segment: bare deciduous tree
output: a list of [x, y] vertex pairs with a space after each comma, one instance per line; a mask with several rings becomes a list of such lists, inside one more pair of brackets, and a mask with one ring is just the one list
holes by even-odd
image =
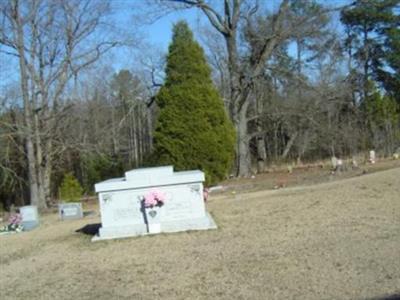
[[57, 138], [59, 121], [65, 112], [61, 104], [63, 94], [70, 79], [77, 76], [81, 71], [99, 59], [99, 57], [118, 44], [105, 34], [99, 35], [97, 30], [103, 25], [110, 8], [108, 2], [104, 1], [77, 0], [73, 1], [69, 0], [45, 1], [38, 0], [28, 1], [10, 0], [1, 3], [0, 51], [17, 58], [19, 66], [19, 76], [22, 95], [24, 115], [24, 123], [21, 129], [25, 140], [28, 165], [31, 203], [42, 209], [46, 207], [50, 197], [50, 184], [52, 165], [57, 155], [62, 151], [55, 142]]

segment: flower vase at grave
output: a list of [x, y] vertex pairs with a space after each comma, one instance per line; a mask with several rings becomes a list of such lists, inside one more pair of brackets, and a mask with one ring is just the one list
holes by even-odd
[[145, 208], [147, 223], [148, 229], [148, 233], [154, 234], [156, 233], [160, 233], [161, 231], [161, 207], [157, 206], [153, 206], [155, 207], [151, 207]]
[[161, 208], [164, 204], [165, 200], [165, 194], [157, 189], [152, 189], [145, 194], [142, 201], [145, 208], [147, 224], [148, 229], [148, 233], [152, 234], [153, 233], [161, 233], [161, 228], [160, 221], [162, 212]]

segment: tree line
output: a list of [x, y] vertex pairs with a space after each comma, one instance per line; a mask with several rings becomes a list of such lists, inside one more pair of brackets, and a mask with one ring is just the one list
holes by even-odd
[[[18, 81], [5, 87], [1, 93], [0, 128], [0, 200], [4, 205], [32, 203], [44, 209], [58, 198], [58, 189], [65, 173], [72, 172], [88, 194], [92, 193], [94, 183], [107, 178], [120, 176], [128, 169], [162, 163], [173, 163], [179, 168], [193, 167], [206, 168], [210, 184], [229, 176], [248, 176], [256, 172], [263, 172], [269, 164], [281, 161], [309, 161], [334, 155], [344, 157], [372, 149], [390, 156], [400, 145], [400, 21], [398, 0], [357, 0], [341, 7], [329, 6], [320, 1], [304, 0], [282, 0], [274, 7], [260, 1], [226, 0], [220, 3], [202, 0], [148, 0], [149, 10], [164, 13], [187, 9], [197, 10], [204, 16], [205, 25], [197, 32], [207, 60], [198, 72], [211, 77], [213, 86], [205, 91], [195, 80], [178, 89], [170, 89], [172, 84], [180, 81], [187, 69], [171, 65], [171, 44], [167, 58], [164, 53], [152, 61], [150, 50], [143, 52], [144, 61], [140, 70], [129, 66], [116, 72], [104, 58], [117, 47], [130, 45], [122, 38], [114, 35], [111, 23], [112, 2], [103, 1], [45, 0], [20, 1], [11, 0], [1, 2], [0, 49], [2, 57], [9, 57], [17, 63]], [[189, 126], [191, 119], [177, 108], [164, 109], [167, 102], [180, 104], [191, 100], [190, 111], [204, 117], [215, 130], [197, 138], [196, 128], [208, 130], [210, 126], [200, 122], [195, 126]], [[185, 55], [192, 56], [194, 66], [203, 59], [197, 53], [197, 46], [183, 45]], [[236, 136], [230, 139], [229, 125], [224, 125], [224, 112], [229, 118]], [[170, 141], [185, 139], [185, 145], [171, 145]], [[202, 143], [192, 145], [191, 135]], [[191, 150], [199, 148], [194, 160]], [[161, 74], [161, 81], [155, 78], [156, 73]], [[218, 102], [226, 109], [221, 113]], [[208, 102], [210, 97], [218, 101]], [[224, 140], [216, 132], [224, 134]]]

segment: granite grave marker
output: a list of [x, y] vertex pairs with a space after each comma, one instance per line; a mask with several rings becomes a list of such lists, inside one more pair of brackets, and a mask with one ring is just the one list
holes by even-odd
[[[107, 239], [118, 238], [164, 232], [174, 232], [192, 230], [202, 230], [216, 228], [216, 225], [210, 215], [206, 212], [203, 195], [203, 189], [204, 173], [200, 171], [190, 171], [174, 172], [172, 165], [163, 167], [136, 169], [126, 172], [125, 177], [112, 179], [95, 184], [95, 189], [99, 196], [100, 209], [102, 225], [99, 231], [99, 235], [94, 237], [92, 241]], [[154, 189], [165, 196], [164, 205], [158, 208], [155, 214], [156, 218], [149, 217], [148, 208], [144, 207], [143, 201], [146, 194]]]
[[60, 203], [58, 206], [60, 220], [68, 220], [79, 219], [83, 218], [83, 215], [82, 204], [77, 202], [72, 202], [74, 203]]
[[21, 225], [23, 226], [24, 230], [28, 231], [33, 229], [37, 227], [39, 225], [39, 221], [38, 210], [36, 206], [31, 205], [29, 206], [24, 206], [19, 208], [22, 220]]

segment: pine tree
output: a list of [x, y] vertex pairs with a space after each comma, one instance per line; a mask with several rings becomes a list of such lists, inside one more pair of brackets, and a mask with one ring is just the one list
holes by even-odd
[[66, 173], [59, 189], [60, 198], [62, 201], [69, 202], [75, 202], [80, 201], [81, 198], [83, 193], [83, 190], [80, 184], [76, 178], [74, 177], [72, 173]]
[[198, 43], [194, 40], [193, 35], [186, 22], [181, 21], [174, 25], [172, 42], [169, 47], [169, 53], [167, 58], [166, 79], [156, 98], [160, 111], [156, 126], [154, 137], [154, 156], [158, 164], [172, 164], [177, 170], [200, 169], [206, 173], [206, 184], [212, 184], [224, 178], [230, 170], [234, 157], [235, 133], [232, 125], [227, 116], [221, 99], [211, 80], [211, 71], [207, 63], [202, 49]]
[[369, 82], [371, 79], [381, 83], [388, 93], [397, 98], [400, 104], [399, 90], [400, 88], [400, 58], [399, 54], [400, 46], [400, 33], [399, 24], [400, 18], [398, 9], [400, 0], [357, 0], [352, 3], [350, 7], [342, 11], [341, 15], [341, 19], [347, 29], [349, 36], [346, 42], [347, 47], [354, 48], [353, 55], [362, 70], [363, 82], [363, 97], [365, 101], [369, 92]]

